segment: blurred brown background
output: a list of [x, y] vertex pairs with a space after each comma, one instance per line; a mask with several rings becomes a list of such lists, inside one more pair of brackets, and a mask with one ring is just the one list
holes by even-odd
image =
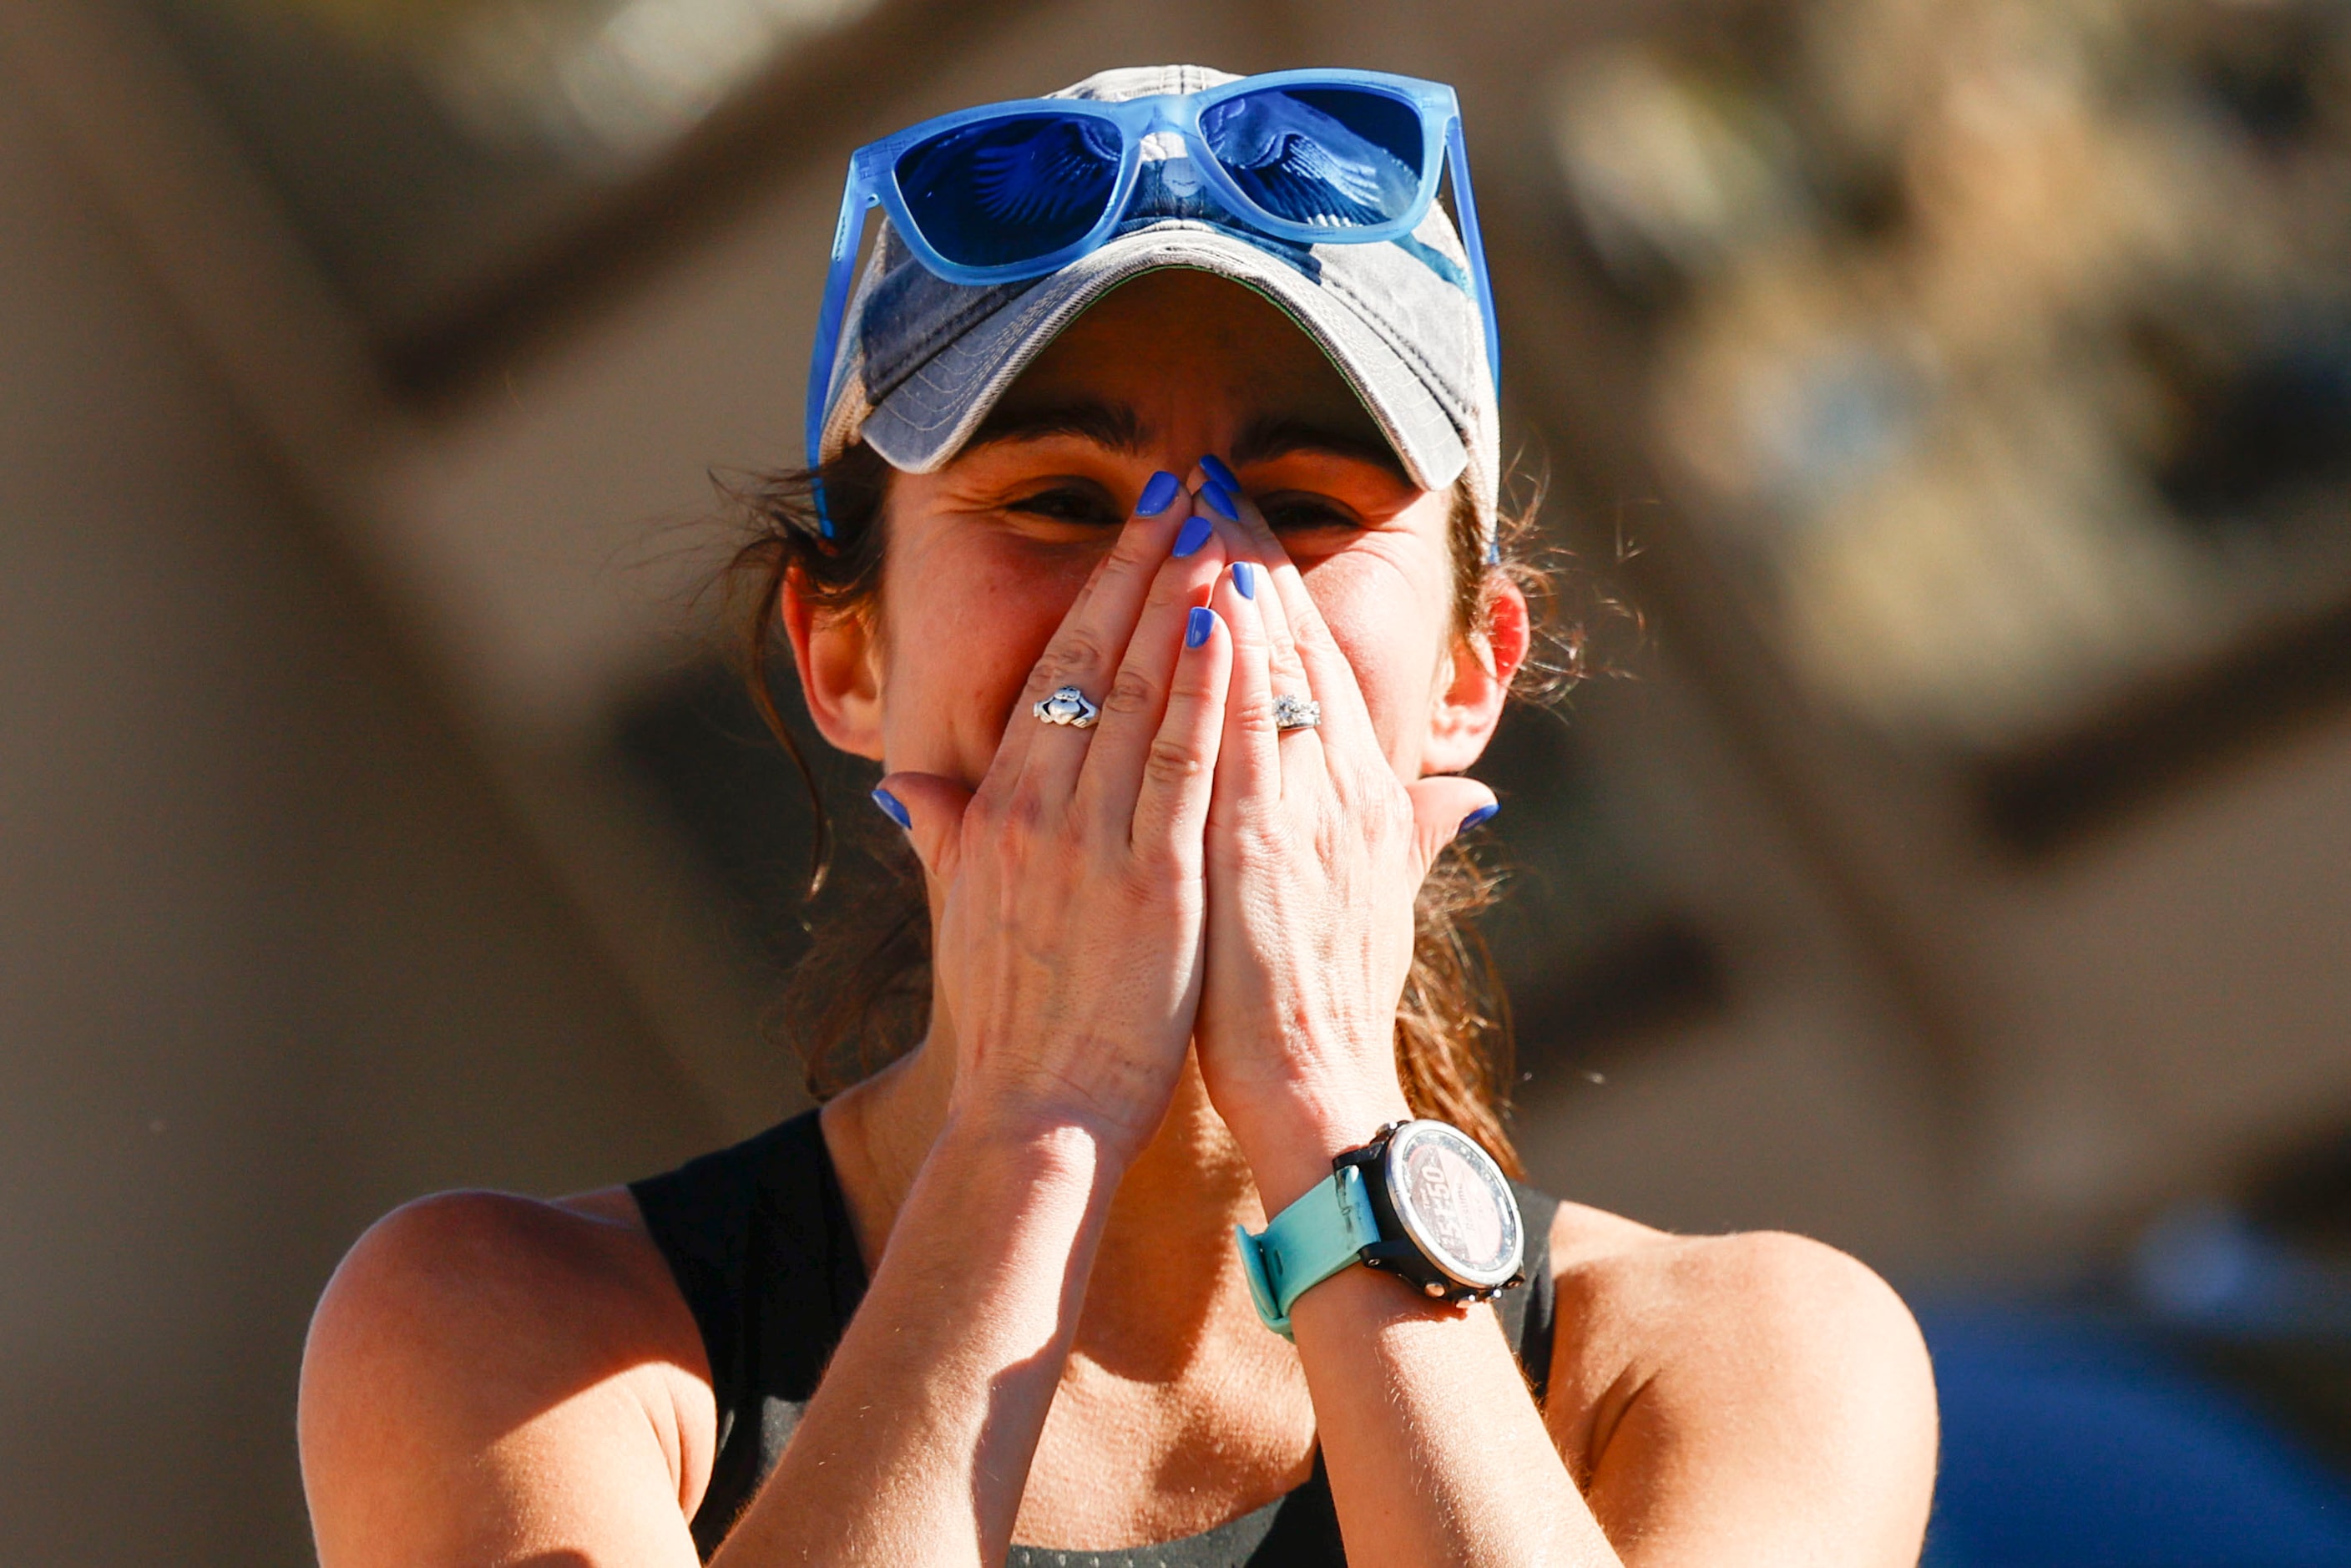
[[[710, 472], [789, 465], [825, 242], [849, 149], [929, 112], [1048, 89], [1112, 63], [1348, 64], [1448, 79], [1462, 94], [1505, 335], [1509, 443], [1548, 484], [1545, 518], [1578, 559], [1601, 677], [1557, 716], [1518, 716], [1490, 760], [1519, 888], [1493, 929], [1521, 1015], [1521, 1142], [1543, 1186], [1669, 1228], [1786, 1227], [1848, 1247], [1925, 1299], [2090, 1291], [2241, 1355], [2316, 1446], [2346, 1439], [2336, 1145], [2351, 1094], [2351, 9], [2325, 0], [1921, 0], [1479, 5], [1308, 0], [1166, 7], [1056, 0], [16, 0], [0, 14], [0, 1563], [296, 1563], [308, 1555], [292, 1443], [293, 1380], [308, 1303], [360, 1227], [408, 1196], [462, 1184], [556, 1192], [642, 1175], [796, 1108], [798, 1074], [763, 1017], [794, 943], [808, 811], [715, 657]], [[2290, 1266], [2289, 1313], [2229, 1328], [2252, 1269]], [[2261, 1360], [2285, 1320], [2302, 1360]]]

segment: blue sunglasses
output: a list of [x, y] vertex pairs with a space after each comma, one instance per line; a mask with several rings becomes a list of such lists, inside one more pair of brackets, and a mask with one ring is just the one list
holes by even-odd
[[1234, 218], [1275, 239], [1300, 245], [1405, 241], [1424, 219], [1447, 169], [1498, 392], [1499, 343], [1456, 96], [1449, 86], [1383, 73], [1327, 69], [1255, 75], [1196, 93], [1156, 95], [1113, 102], [1058, 99], [1019, 99], [942, 115], [862, 147], [851, 157], [810, 369], [806, 420], [808, 465], [818, 466], [826, 406], [857, 250], [868, 209], [880, 205], [910, 251], [930, 272], [951, 283], [981, 287], [1047, 275], [1101, 246], [1115, 233], [1141, 171], [1144, 141], [1157, 131], [1181, 138], [1207, 186]]

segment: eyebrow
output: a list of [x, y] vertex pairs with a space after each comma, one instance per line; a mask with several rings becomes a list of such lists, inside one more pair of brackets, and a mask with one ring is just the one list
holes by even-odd
[[[1149, 451], [1153, 435], [1131, 404], [1082, 397], [1056, 402], [1002, 408], [990, 413], [966, 444], [967, 452], [992, 444], [1075, 437], [1120, 454], [1140, 455]], [[1237, 467], [1302, 452], [1325, 455], [1363, 462], [1379, 468], [1408, 485], [1412, 482], [1398, 455], [1384, 438], [1354, 433], [1294, 416], [1265, 415], [1248, 422], [1233, 443], [1228, 459]]]
[[1378, 467], [1408, 485], [1412, 482], [1398, 455], [1384, 438], [1365, 436], [1293, 417], [1266, 416], [1249, 422], [1234, 441], [1228, 460], [1237, 467], [1300, 452], [1322, 454], [1364, 462]]
[[1094, 399], [1077, 400], [997, 410], [986, 418], [966, 445], [966, 451], [996, 443], [1041, 440], [1059, 436], [1083, 439], [1114, 453], [1141, 454], [1149, 448], [1149, 434], [1132, 405]]

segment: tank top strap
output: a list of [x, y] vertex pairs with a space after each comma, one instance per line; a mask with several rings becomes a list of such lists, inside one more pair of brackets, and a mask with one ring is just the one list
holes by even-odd
[[705, 1500], [692, 1522], [692, 1533], [706, 1561], [776, 1462], [866, 1288], [866, 1278], [838, 1180], [812, 1110], [743, 1143], [695, 1159], [676, 1170], [632, 1184], [630, 1190], [701, 1332], [711, 1372], [717, 1417], [718, 1448]]
[[1556, 1282], [1551, 1257], [1551, 1229], [1559, 1207], [1558, 1201], [1535, 1187], [1515, 1181], [1510, 1184], [1520, 1206], [1525, 1236], [1523, 1260], [1524, 1284], [1496, 1299], [1506, 1336], [1539, 1405], [1546, 1399], [1556, 1331]]

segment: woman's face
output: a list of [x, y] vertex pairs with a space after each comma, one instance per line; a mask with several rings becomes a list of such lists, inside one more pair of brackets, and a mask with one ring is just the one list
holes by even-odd
[[1468, 767], [1490, 736], [1508, 674], [1524, 653], [1523, 614], [1513, 595], [1494, 645], [1458, 634], [1447, 495], [1416, 488], [1365, 410], [1318, 348], [1273, 305], [1238, 285], [1200, 272], [1168, 270], [1147, 275], [1099, 301], [1040, 355], [955, 460], [936, 474], [894, 476], [886, 506], [880, 626], [815, 628], [817, 658], [802, 657], [813, 715], [832, 743], [897, 769], [939, 774], [977, 786], [1035, 663], [1155, 470], [1188, 476], [1205, 453], [1228, 461], [1286, 549], [1353, 665], [1387, 758], [1403, 779]]

